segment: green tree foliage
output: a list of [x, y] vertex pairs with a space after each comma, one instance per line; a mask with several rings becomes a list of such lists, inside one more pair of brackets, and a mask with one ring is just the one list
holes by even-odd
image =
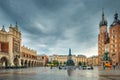
[[81, 66], [82, 64], [83, 63], [79, 61], [78, 64], [78, 66]]
[[54, 66], [58, 66], [59, 64], [60, 63], [56, 60], [53, 60], [53, 64]]

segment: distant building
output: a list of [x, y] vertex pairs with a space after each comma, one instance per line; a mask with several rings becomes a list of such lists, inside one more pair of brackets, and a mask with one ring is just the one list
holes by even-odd
[[40, 63], [40, 66], [46, 66], [49, 60], [47, 55], [39, 55], [38, 54], [37, 59]]
[[76, 57], [76, 64], [80, 63], [79, 62], [83, 63], [87, 63], [87, 57], [84, 55], [79, 55], [77, 56]]
[[104, 12], [102, 12], [102, 19], [99, 26], [99, 31], [100, 29], [98, 36], [98, 59], [99, 65], [101, 65], [104, 63], [102, 62], [105, 51], [106, 53], [107, 51], [110, 58], [110, 63], [113, 64], [120, 63], [120, 20], [118, 18], [118, 13], [116, 12], [114, 16], [114, 20], [109, 29], [110, 30], [108, 34], [107, 29], [107, 21], [104, 16]]
[[99, 66], [98, 65], [98, 56], [91, 56], [93, 57], [88, 57], [87, 60], [87, 65]]
[[[58, 61], [60, 65], [61, 64], [64, 65], [68, 59], [68, 55], [52, 55], [54, 56], [49, 56], [49, 61], [53, 62], [51, 61], [55, 60]], [[80, 61], [81, 63], [84, 62], [86, 63], [87, 61], [87, 57], [83, 55], [77, 55], [79, 56], [73, 55], [72, 54], [72, 58], [76, 66], [77, 66]]]
[[55, 60], [59, 62], [59, 64], [63, 65], [67, 63], [66, 62], [68, 58], [68, 56], [66, 55], [53, 55], [53, 60], [51, 61]]

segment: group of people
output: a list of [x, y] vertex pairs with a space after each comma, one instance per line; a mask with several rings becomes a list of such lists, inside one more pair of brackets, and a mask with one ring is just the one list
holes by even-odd
[[113, 64], [113, 69], [120, 69], [120, 63], [115, 63], [117, 64]]
[[120, 63], [115, 63], [111, 64], [107, 62], [105, 63], [103, 63], [103, 69], [110, 68], [111, 69], [115, 69], [113, 70], [117, 69], [120, 69]]

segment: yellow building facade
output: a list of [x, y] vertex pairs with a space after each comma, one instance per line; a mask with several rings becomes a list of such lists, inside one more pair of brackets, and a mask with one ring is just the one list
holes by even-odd
[[[52, 60], [52, 61], [55, 60], [59, 62], [59, 64], [63, 64], [64, 65], [68, 59], [68, 55], [53, 55]], [[72, 54], [72, 58], [76, 66], [77, 66], [79, 62], [85, 62], [86, 64], [87, 60], [87, 57], [83, 55], [77, 55], [79, 56], [73, 55]]]
[[88, 65], [91, 66], [89, 65], [98, 66], [98, 56], [91, 56], [93, 57], [88, 57], [87, 60], [87, 65]]

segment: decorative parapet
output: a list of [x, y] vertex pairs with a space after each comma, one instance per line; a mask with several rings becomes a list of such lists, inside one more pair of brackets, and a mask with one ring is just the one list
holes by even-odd
[[21, 48], [21, 52], [24, 52], [32, 55], [36, 55], [38, 53], [36, 51], [27, 47], [23, 46]]

